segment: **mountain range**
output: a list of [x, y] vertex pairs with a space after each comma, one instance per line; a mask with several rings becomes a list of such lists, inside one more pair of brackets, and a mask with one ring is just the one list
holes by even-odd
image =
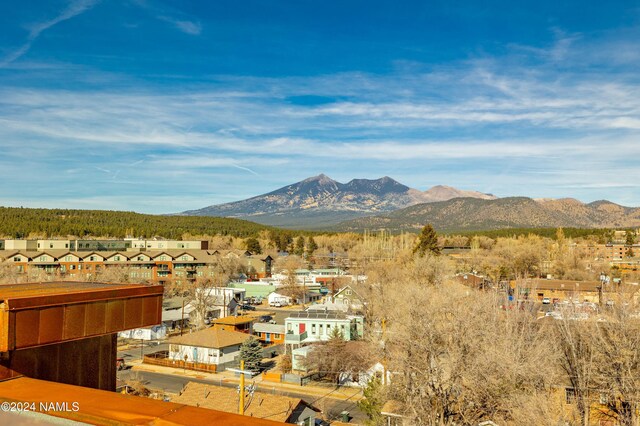
[[493, 200], [484, 200], [469, 198], [458, 198], [447, 201], [416, 205], [386, 214], [346, 221], [337, 225], [335, 230], [359, 232], [365, 230], [386, 229], [390, 231], [419, 231], [426, 223], [430, 223], [439, 231], [453, 232], [513, 228], [533, 228], [564, 227], [587, 228], [615, 228], [640, 227], [640, 208], [624, 207], [605, 200], [585, 204], [578, 200], [569, 198], [553, 200], [536, 200], [525, 197], [507, 197]]
[[450, 232], [512, 228], [556, 227], [602, 228], [640, 227], [640, 208], [625, 207], [605, 200], [585, 204], [573, 198], [555, 199], [534, 199], [526, 197], [514, 197], [498, 198], [493, 195], [474, 191], [467, 191], [441, 185], [422, 191], [408, 187], [387, 176], [375, 180], [354, 179], [347, 183], [341, 183], [321, 174], [262, 195], [239, 201], [211, 206], [181, 213], [190, 216], [218, 216], [244, 219], [266, 225], [296, 229], [350, 231], [360, 232], [366, 229], [385, 229], [393, 231], [417, 231], [427, 223], [432, 223], [437, 230]]
[[326, 229], [346, 220], [385, 213], [422, 203], [431, 203], [461, 197], [468, 197], [482, 199], [495, 199], [495, 196], [474, 191], [466, 191], [442, 185], [435, 186], [424, 192], [404, 185], [387, 176], [375, 180], [363, 179], [354, 179], [345, 184], [336, 181], [325, 175], [321, 174], [281, 188], [271, 192], [244, 200], [224, 204], [214, 205], [181, 213], [190, 216], [216, 216], [241, 218], [263, 224], [287, 228]]

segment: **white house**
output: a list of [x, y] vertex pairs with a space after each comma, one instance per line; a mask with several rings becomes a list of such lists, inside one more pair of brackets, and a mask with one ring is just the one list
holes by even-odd
[[168, 340], [169, 346], [169, 353], [168, 358], [177, 361], [185, 361], [189, 363], [216, 365], [218, 371], [224, 368], [225, 364], [235, 363], [239, 358], [240, 348], [243, 342], [251, 337], [249, 334], [215, 328], [209, 328], [207, 329], [174, 337]]
[[271, 292], [267, 297], [268, 303], [271, 307], [274, 303], [279, 303], [283, 305], [289, 305], [291, 302], [292, 298], [275, 292]]

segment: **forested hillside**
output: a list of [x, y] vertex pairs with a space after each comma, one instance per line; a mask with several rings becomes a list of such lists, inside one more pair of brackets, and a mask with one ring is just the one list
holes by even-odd
[[184, 233], [195, 235], [226, 235], [240, 237], [256, 236], [260, 231], [273, 228], [247, 221], [229, 218], [149, 215], [130, 212], [93, 210], [50, 209], [14, 208], [0, 207], [0, 237], [11, 238], [26, 238], [31, 234], [49, 237], [67, 236], [84, 237], [106, 237], [121, 238], [128, 236], [148, 238], [156, 236], [173, 239], [180, 239]]

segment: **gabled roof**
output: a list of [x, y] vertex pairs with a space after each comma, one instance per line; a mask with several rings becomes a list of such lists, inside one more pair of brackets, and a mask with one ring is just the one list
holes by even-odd
[[66, 256], [71, 255], [76, 257], [80, 259], [84, 258], [78, 253], [70, 251], [66, 251], [63, 253], [57, 254], [56, 257], [59, 260], [65, 257]]
[[86, 253], [78, 253], [78, 254], [83, 260], [90, 257], [91, 256], [100, 256], [101, 258], [105, 258], [105, 252], [102, 252], [92, 251], [85, 254]]
[[352, 295], [353, 295], [360, 299], [360, 297], [358, 293], [349, 285], [346, 285], [335, 293], [334, 297], [336, 297], [342, 293], [344, 291], [348, 289], [352, 291]]
[[[179, 396], [173, 398], [173, 402], [185, 404], [232, 413], [236, 413], [238, 409], [238, 395], [236, 389], [223, 387], [201, 383], [188, 382]], [[317, 412], [321, 411], [300, 398], [296, 398], [280, 395], [269, 394], [256, 391], [251, 399], [247, 399], [248, 405], [245, 411], [245, 416], [260, 419], [265, 419], [282, 422], [287, 422], [296, 409], [301, 406], [308, 407]]]
[[251, 337], [249, 334], [219, 329], [211, 327], [203, 330], [168, 339], [169, 343], [173, 344], [216, 349], [242, 344], [243, 342]]
[[104, 259], [107, 260], [115, 256], [119, 255], [123, 257], [128, 261], [129, 259], [130, 254], [128, 254], [118, 251], [114, 251], [116, 252], [105, 252], [103, 255]]
[[7, 259], [15, 256], [16, 255], [20, 254], [20, 250], [12, 250], [8, 251], [4, 250], [6, 251], [0, 251], [0, 258], [5, 259]]
[[168, 256], [172, 261], [174, 257], [169, 253], [166, 251], [162, 251], [157, 253], [152, 253], [154, 254], [149, 256], [154, 260], [160, 256], [164, 255]]

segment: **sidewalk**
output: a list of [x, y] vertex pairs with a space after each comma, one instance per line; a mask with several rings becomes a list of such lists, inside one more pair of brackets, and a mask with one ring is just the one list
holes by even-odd
[[[262, 375], [249, 379], [245, 379], [247, 384], [255, 382], [257, 390], [265, 392], [280, 390], [304, 394], [314, 398], [324, 397], [344, 401], [356, 401], [362, 398], [362, 390], [358, 388], [343, 387], [339, 388], [308, 385], [302, 386], [286, 383], [278, 383], [262, 380]], [[230, 372], [212, 373], [195, 371], [169, 367], [144, 364], [137, 360], [130, 363], [131, 367], [131, 371], [144, 371], [176, 376], [180, 377], [211, 381], [213, 385], [225, 383], [239, 384], [240, 380], [236, 373]]]

